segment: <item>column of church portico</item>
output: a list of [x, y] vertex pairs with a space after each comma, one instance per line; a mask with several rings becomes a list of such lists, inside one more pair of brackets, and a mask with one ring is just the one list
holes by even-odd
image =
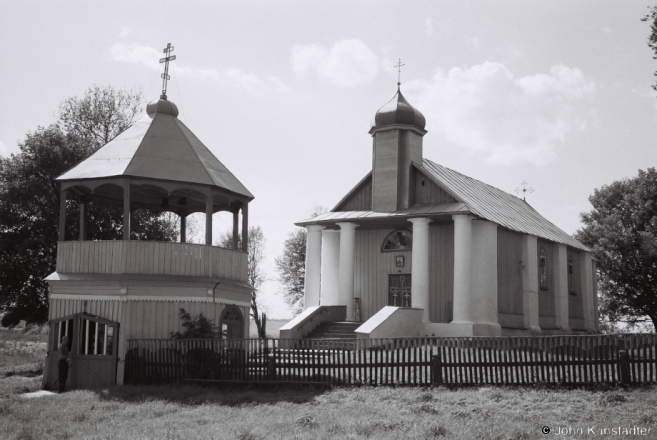
[[472, 220], [472, 314], [475, 323], [481, 327], [478, 331], [491, 336], [501, 334], [501, 327], [498, 321], [498, 285], [497, 280], [498, 224], [484, 220]]
[[322, 231], [323, 227], [318, 225], [310, 225], [306, 227], [307, 231], [306, 252], [304, 291], [304, 304], [305, 308], [319, 305], [320, 289], [321, 251]]
[[594, 306], [595, 302], [594, 297], [596, 294], [593, 290], [593, 284], [592, 256], [590, 252], [582, 252], [579, 261], [579, 267], [574, 270], [580, 270], [580, 281], [582, 296], [582, 301], [584, 321], [584, 327], [588, 332], [592, 333], [596, 332], [597, 311]]
[[540, 332], [539, 315], [538, 280], [538, 270], [537, 237], [532, 235], [522, 235], [522, 280], [523, 302], [523, 321], [525, 328], [533, 332]]
[[430, 251], [430, 243], [429, 227], [430, 219], [426, 218], [414, 218], [409, 220], [413, 225], [412, 265], [411, 300], [411, 304], [413, 308], [419, 308], [423, 309], [423, 322], [430, 322], [429, 275], [430, 267], [429, 263]]
[[339, 272], [339, 295], [340, 305], [347, 305], [347, 320], [353, 319], [354, 307], [354, 274], [355, 252], [355, 231], [357, 224], [349, 222], [338, 222], [337, 224], [340, 228]]
[[468, 215], [453, 215], [454, 227], [454, 267], [453, 308], [453, 318], [452, 323], [459, 324], [473, 324], [472, 307], [472, 217]]
[[340, 305], [339, 290], [339, 266], [340, 244], [340, 231], [336, 229], [325, 229], [322, 231], [321, 246], [321, 305]]
[[556, 319], [555, 322], [557, 328], [566, 334], [571, 332], [569, 324], [569, 308], [568, 301], [569, 297], [567, 275], [568, 277], [567, 266], [567, 246], [564, 244], [555, 244], [552, 261], [553, 275], [553, 281], [552, 285], [554, 290], [555, 312]]

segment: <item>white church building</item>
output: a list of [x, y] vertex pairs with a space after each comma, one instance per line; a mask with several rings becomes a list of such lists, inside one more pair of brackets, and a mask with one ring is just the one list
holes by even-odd
[[544, 218], [522, 199], [436, 163], [423, 157], [423, 138], [426, 133], [424, 116], [409, 104], [399, 89], [394, 97], [376, 113], [370, 132], [373, 138], [372, 170], [329, 212], [297, 223], [307, 229], [305, 310], [280, 330], [282, 339], [345, 337], [371, 338], [425, 336], [488, 336], [534, 334], [576, 334], [595, 333], [598, 329], [595, 265], [591, 250]]

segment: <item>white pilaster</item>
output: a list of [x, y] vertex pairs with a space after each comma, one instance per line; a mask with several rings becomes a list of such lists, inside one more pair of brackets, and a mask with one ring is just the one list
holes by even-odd
[[597, 271], [597, 260], [592, 256], [592, 271], [593, 277], [592, 281], [593, 283], [593, 316], [595, 327], [596, 333], [600, 333], [600, 326], [598, 310], [599, 305], [598, 300], [598, 294]]
[[581, 287], [584, 322], [584, 326], [587, 331], [593, 333], [596, 331], [596, 321], [594, 317], [596, 314], [593, 287], [593, 279], [592, 256], [590, 252], [582, 252], [579, 261], [579, 267], [574, 270], [580, 270], [580, 279]]
[[570, 333], [571, 331], [569, 324], [568, 288], [567, 255], [567, 246], [564, 244], [555, 244], [552, 261], [547, 264], [552, 264], [553, 270], [553, 284], [555, 305], [556, 325], [557, 329], [565, 333]]
[[422, 322], [430, 322], [430, 306], [429, 289], [430, 282], [429, 273], [430, 267], [429, 263], [430, 253], [430, 242], [429, 227], [430, 219], [426, 218], [414, 218], [409, 220], [413, 225], [412, 263], [411, 302], [413, 308], [423, 309]]
[[474, 322], [472, 312], [472, 217], [468, 215], [453, 215], [454, 225], [454, 263], [453, 318], [452, 323], [459, 324], [471, 324]]
[[338, 222], [337, 224], [340, 228], [339, 274], [339, 293], [340, 305], [347, 305], [347, 320], [353, 320], [354, 302], [353, 297], [354, 287], [355, 230], [358, 224], [349, 222]]
[[492, 222], [483, 220], [472, 220], [472, 315], [476, 324], [483, 324], [495, 326], [501, 331], [498, 320], [497, 263], [497, 229], [498, 225]]
[[318, 225], [310, 225], [306, 227], [307, 231], [306, 252], [305, 271], [304, 294], [304, 308], [306, 308], [319, 305], [321, 264], [321, 241], [323, 227]]
[[536, 236], [524, 234], [522, 237], [522, 278], [524, 327], [533, 332], [540, 332], [539, 316], [538, 279], [538, 271], [537, 238]]
[[340, 305], [340, 301], [338, 296], [339, 292], [339, 266], [340, 244], [340, 231], [333, 229], [323, 229], [321, 236], [321, 292], [321, 305]]

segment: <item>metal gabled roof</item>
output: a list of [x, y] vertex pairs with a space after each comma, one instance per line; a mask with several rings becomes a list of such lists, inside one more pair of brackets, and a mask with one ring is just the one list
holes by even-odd
[[494, 187], [433, 162], [424, 158], [420, 169], [458, 200], [466, 204], [470, 211], [474, 214], [512, 230], [533, 235], [552, 241], [565, 244], [586, 251], [591, 251], [587, 247], [543, 217], [533, 208], [523, 200]]
[[176, 116], [162, 112], [156, 112], [151, 116], [144, 116], [115, 138], [55, 180], [61, 181], [103, 178], [125, 176], [186, 182], [219, 187], [252, 199], [253, 196], [242, 184]]

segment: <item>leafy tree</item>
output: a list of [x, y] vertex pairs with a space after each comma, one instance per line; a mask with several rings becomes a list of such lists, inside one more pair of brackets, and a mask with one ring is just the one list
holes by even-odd
[[[19, 144], [19, 152], [8, 157], [0, 157], [0, 311], [5, 312], [1, 322], [3, 326], [13, 326], [24, 320], [29, 324], [42, 323], [48, 320], [48, 301], [47, 284], [43, 279], [54, 271], [58, 233], [59, 203], [60, 191], [55, 178], [95, 151], [104, 140], [126, 128], [126, 121], [135, 116], [131, 110], [126, 110], [125, 117], [118, 118], [114, 113], [107, 113], [110, 121], [99, 122], [103, 127], [102, 131], [110, 134], [101, 140], [92, 135], [83, 136], [77, 125], [70, 125], [67, 130], [63, 130], [64, 123], [54, 124], [46, 128], [39, 127], [34, 133], [28, 133], [25, 140]], [[88, 239], [120, 239], [122, 228], [122, 211], [118, 208], [91, 201], [87, 210]], [[169, 241], [176, 236], [174, 227], [159, 216], [139, 209], [132, 214], [133, 221], [132, 238]], [[67, 200], [66, 240], [78, 237], [79, 204], [77, 200]], [[113, 103], [105, 103], [84, 96], [79, 102], [89, 102], [104, 107], [113, 108]], [[83, 114], [74, 112], [70, 99], [66, 101], [69, 114]], [[132, 96], [133, 103], [141, 105], [141, 96]], [[109, 92], [103, 95], [108, 100], [115, 99], [115, 95]], [[99, 114], [86, 104], [87, 110], [94, 114]]]
[[133, 123], [140, 112], [144, 110], [143, 96], [140, 89], [136, 90], [116, 90], [111, 86], [100, 87], [94, 84], [86, 90], [82, 97], [71, 97], [66, 99], [60, 104], [57, 118], [60, 126], [65, 133], [74, 134], [85, 140], [90, 140], [97, 148], [106, 144]]
[[304, 290], [305, 274], [306, 240], [307, 236], [306, 229], [300, 228], [289, 234], [288, 238], [284, 243], [284, 251], [282, 256], [276, 258], [275, 263], [280, 275], [279, 279], [284, 288], [285, 300], [291, 307], [295, 316], [304, 310]]
[[[259, 337], [266, 338], [266, 330], [265, 326], [266, 318], [264, 314], [260, 315], [258, 296], [260, 290], [267, 277], [262, 267], [265, 257], [264, 251], [266, 240], [260, 226], [251, 226], [248, 230], [248, 259], [247, 276], [249, 284], [253, 287], [251, 298], [251, 315], [255, 321]], [[232, 248], [233, 238], [232, 231], [226, 231], [221, 236], [216, 244], [223, 247]], [[238, 248], [241, 249], [242, 237], [240, 232], [238, 239]]]
[[595, 190], [589, 200], [593, 206], [593, 211], [580, 214], [585, 227], [576, 233], [576, 237], [583, 243], [594, 250], [597, 261], [601, 315], [612, 322], [627, 321], [631, 324], [641, 321], [642, 317], [648, 316], [652, 321], [653, 326], [657, 329], [657, 173], [654, 168], [648, 168], [647, 171], [639, 170], [638, 176], [631, 179], [623, 179]]

